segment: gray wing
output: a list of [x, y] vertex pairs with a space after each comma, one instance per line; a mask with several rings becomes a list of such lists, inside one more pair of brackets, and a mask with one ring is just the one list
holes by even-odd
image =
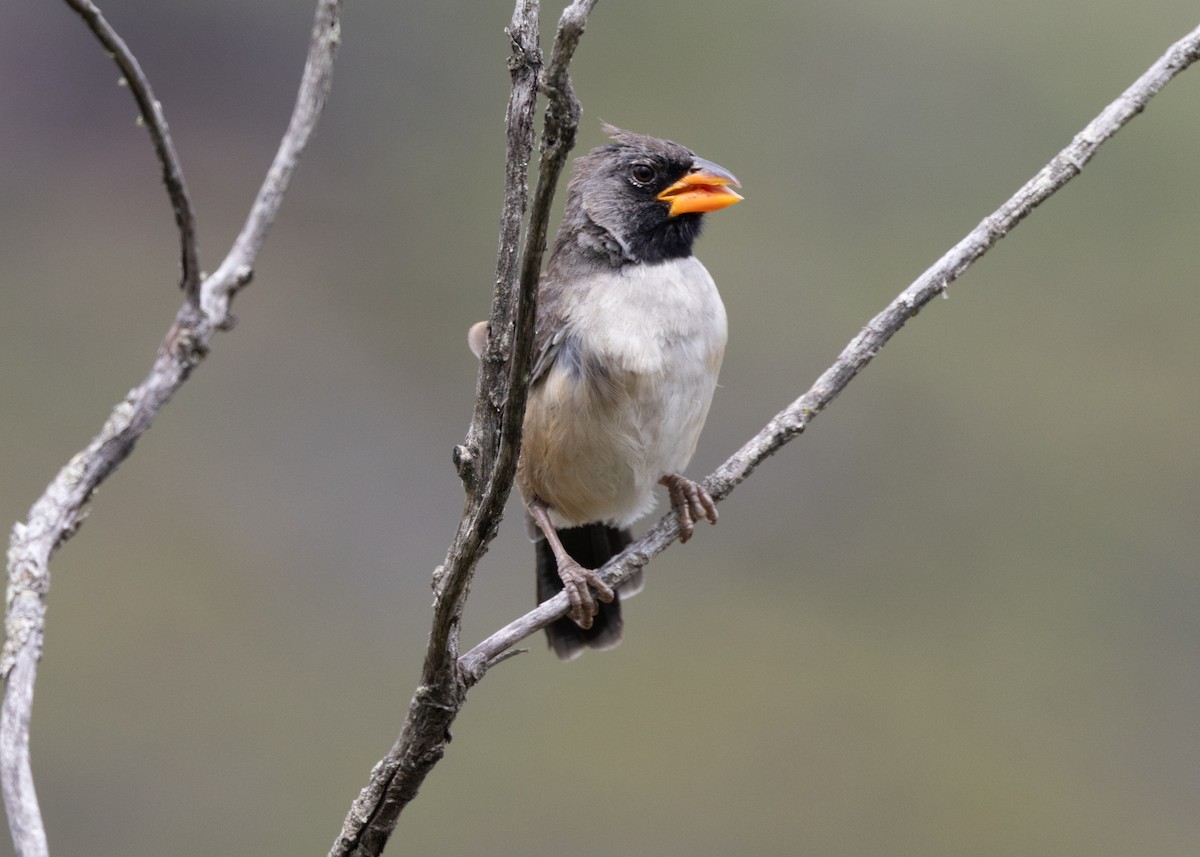
[[[530, 384], [535, 385], [540, 381], [554, 364], [568, 338], [566, 320], [559, 311], [558, 307], [561, 301], [558, 297], [559, 289], [546, 289], [544, 280], [539, 297], [538, 315], [535, 328], [533, 361]], [[479, 321], [468, 330], [468, 346], [476, 358], [481, 357], [486, 343], [487, 331], [487, 321]]]
[[[566, 329], [561, 327], [550, 335], [535, 338], [535, 354], [530, 379], [530, 386], [538, 384], [554, 364], [560, 353], [566, 336]], [[538, 338], [542, 340], [540, 346], [537, 345]]]
[[530, 386], [537, 385], [546, 375], [563, 351], [564, 344], [570, 341], [569, 330], [564, 304], [563, 293], [567, 290], [543, 277], [539, 292], [539, 301], [534, 341], [533, 362], [530, 379]]

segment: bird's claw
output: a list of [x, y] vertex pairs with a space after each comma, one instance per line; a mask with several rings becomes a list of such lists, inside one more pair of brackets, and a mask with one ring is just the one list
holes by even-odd
[[665, 474], [659, 482], [667, 488], [672, 505], [678, 516], [680, 535], [680, 541], [686, 543], [693, 534], [695, 521], [703, 518], [708, 520], [710, 524], [717, 524], [718, 514], [714, 500], [701, 484], [678, 474]]
[[560, 563], [558, 571], [570, 604], [567, 616], [584, 630], [590, 629], [599, 609], [597, 599], [608, 604], [614, 600], [615, 592], [595, 570], [584, 568], [576, 562]]

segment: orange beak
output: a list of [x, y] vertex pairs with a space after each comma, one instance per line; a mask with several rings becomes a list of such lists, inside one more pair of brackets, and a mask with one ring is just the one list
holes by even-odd
[[696, 157], [691, 171], [681, 179], [661, 192], [656, 198], [670, 204], [669, 216], [691, 213], [704, 213], [719, 210], [743, 200], [742, 196], [729, 188], [730, 185], [740, 188], [740, 184], [733, 174], [716, 164]]

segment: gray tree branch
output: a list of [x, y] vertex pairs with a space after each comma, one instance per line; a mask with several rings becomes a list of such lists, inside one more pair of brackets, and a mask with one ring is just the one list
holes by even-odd
[[184, 287], [188, 295], [160, 346], [148, 376], [115, 407], [98, 435], [67, 463], [32, 507], [26, 520], [13, 526], [8, 554], [6, 637], [0, 660], [0, 674], [6, 679], [4, 703], [0, 713], [0, 783], [16, 852], [21, 857], [42, 857], [48, 849], [29, 762], [29, 725], [37, 665], [41, 655], [51, 555], [81, 526], [94, 491], [132, 451], [136, 442], [206, 354], [215, 333], [231, 326], [230, 303], [237, 291], [249, 282], [257, 255], [275, 217], [298, 160], [315, 127], [328, 93], [339, 36], [340, 0], [320, 0], [299, 92], [289, 126], [240, 235], [218, 270], [193, 289], [190, 277], [198, 278], [192, 218], [182, 174], [170, 140], [162, 111], [130, 50], [88, 0], [68, 0], [118, 62], [150, 128], [180, 227], [184, 252]]
[[[1015, 193], [905, 289], [856, 336], [806, 393], [779, 413], [703, 482], [715, 501], [722, 501], [765, 460], [801, 433], [812, 421], [913, 317], [1036, 208], [1078, 174], [1102, 144], [1136, 116], [1163, 87], [1200, 57], [1200, 27], [1171, 46], [1151, 67], [1083, 129], [1074, 139]], [[567, 597], [562, 592], [485, 639], [459, 658], [459, 669], [470, 685], [479, 680], [511, 647], [567, 613]], [[675, 515], [669, 512], [643, 537], [603, 567], [604, 578], [614, 589], [679, 537]]]
[[[356, 798], [329, 853], [331, 857], [381, 855], [406, 805], [414, 798], [427, 773], [443, 757], [452, 722], [463, 705], [468, 685], [458, 667], [461, 619], [475, 568], [495, 534], [515, 476], [531, 359], [537, 292], [552, 200], [576, 134], [580, 111], [566, 71], [596, 0], [574, 0], [560, 17], [549, 65], [543, 69], [536, 0], [517, 0], [508, 33], [513, 48], [509, 66], [513, 81], [507, 112], [506, 178], [494, 294], [477, 382], [475, 412], [464, 443], [454, 449], [454, 458], [467, 495], [458, 531], [444, 561], [433, 573], [434, 617], [421, 677], [397, 741], [370, 773], [369, 781]], [[534, 142], [534, 123], [539, 89], [547, 95], [538, 176], [523, 244], [520, 239], [527, 194], [528, 166]]]
[[[423, 674], [396, 744], [371, 772], [370, 780], [352, 807], [330, 857], [373, 857], [382, 853], [402, 811], [413, 798], [428, 772], [443, 757], [452, 722], [464, 704], [467, 691], [493, 666], [518, 652], [511, 647], [567, 612], [566, 594], [558, 594], [458, 657], [459, 625], [473, 570], [494, 534], [515, 470], [536, 294], [535, 287], [545, 245], [545, 215], [578, 121], [579, 107], [570, 87], [566, 69], [592, 3], [576, 2], [563, 13], [550, 64], [539, 79], [549, 99], [542, 139], [543, 155], [526, 241], [520, 256], [519, 292], [514, 301], [510, 284], [516, 251], [516, 227], [525, 197], [512, 183], [523, 180], [529, 144], [530, 79], [537, 62], [536, 4], [518, 0], [512, 26], [514, 83], [509, 115], [509, 157], [496, 293], [479, 377], [476, 414], [465, 444], [455, 449], [455, 459], [468, 494], [459, 534], [435, 577], [435, 618]], [[786, 408], [704, 481], [706, 487], [718, 502], [728, 496], [760, 463], [800, 433], [870, 361], [895, 333], [1035, 208], [1078, 174], [1100, 145], [1138, 113], [1161, 88], [1200, 56], [1199, 28], [1177, 43], [1009, 200], [974, 229], [866, 325], [810, 390]], [[679, 531], [675, 515], [669, 512], [641, 539], [603, 567], [605, 578], [614, 588], [677, 539]]]
[[[537, 282], [545, 249], [550, 204], [575, 136], [580, 111], [566, 71], [595, 0], [576, 0], [562, 13], [548, 65], [542, 68], [536, 0], [517, 0], [509, 33], [512, 45], [506, 180], [493, 304], [477, 387], [477, 406], [465, 441], [454, 453], [467, 495], [458, 534], [434, 576], [435, 614], [421, 679], [399, 737], [353, 805], [330, 855], [378, 855], [384, 849], [401, 813], [444, 752], [450, 727], [470, 688], [491, 667], [515, 653], [512, 646], [566, 612], [566, 596], [553, 598], [460, 655], [461, 617], [475, 567], [494, 536], [515, 472], [530, 362]], [[186, 301], [164, 339], [148, 377], [115, 407], [98, 436], [65, 466], [12, 534], [9, 553], [8, 615], [0, 671], [7, 679], [0, 721], [0, 782], [18, 855], [46, 855], [45, 836], [29, 765], [28, 728], [38, 660], [41, 652], [50, 556], [79, 528], [93, 490], [121, 463], [153, 419], [207, 353], [214, 333], [231, 326], [230, 301], [250, 280], [255, 260], [325, 101], [338, 40], [339, 0], [320, 0], [308, 58], [292, 120], [243, 229], [216, 273], [199, 282], [191, 207], [162, 112], [132, 55], [88, 0], [68, 0], [119, 63], [151, 131], [180, 228]], [[722, 501], [768, 457], [800, 433], [906, 323], [1035, 208], [1080, 172], [1101, 144], [1137, 114], [1162, 87], [1200, 57], [1200, 27], [1176, 44], [1007, 202], [982, 222], [866, 325], [810, 390], [782, 411], [705, 481], [714, 498]], [[666, 515], [644, 537], [604, 567], [605, 578], [616, 586], [678, 538], [675, 516]], [[523, 243], [521, 238], [538, 91], [547, 95], [538, 177]]]
[[124, 41], [90, 0], [66, 0], [67, 4], [78, 13], [118, 66], [138, 105], [141, 119], [148, 129], [163, 172], [163, 181], [173, 208], [181, 245], [181, 285], [189, 299], [196, 301], [200, 280], [195, 216], [181, 166], [169, 132], [164, 112], [137, 60]]

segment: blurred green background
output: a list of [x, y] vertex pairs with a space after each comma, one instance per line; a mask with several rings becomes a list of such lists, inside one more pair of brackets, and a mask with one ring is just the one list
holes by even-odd
[[[723, 504], [721, 525], [653, 563], [618, 651], [561, 665], [535, 640], [530, 654], [502, 665], [472, 692], [447, 755], [403, 818], [390, 853], [454, 855], [1181, 855], [1200, 843], [1200, 574], [1200, 358], [1198, 269], [1200, 69], [1170, 87], [1073, 182], [915, 320], [824, 415]], [[417, 676], [428, 626], [429, 578], [456, 526], [462, 496], [449, 457], [469, 418], [475, 371], [463, 333], [487, 312], [502, 182], [508, 2], [348, 3], [332, 100], [228, 334], [100, 494], [86, 527], [57, 557], [32, 740], [37, 781], [55, 855], [324, 854], [369, 769], [393, 742]], [[601, 144], [600, 120], [678, 140], [739, 174], [748, 201], [711, 219], [699, 252], [722, 288], [732, 325], [726, 369], [692, 473], [705, 474], [804, 389], [875, 312], [1028, 178], [1196, 21], [1195, 3], [1178, 0], [659, 3], [602, 0], [592, 17], [572, 72], [585, 112], [580, 148]], [[65, 3], [8, 4], [0, 31], [0, 520], [14, 522], [144, 372], [179, 302], [174, 228], [147, 137], [115, 69]], [[310, 2], [109, 0], [102, 7], [138, 55], [164, 104], [198, 209], [204, 268], [215, 268], [240, 225], [289, 115], [311, 21]], [[532, 556], [515, 503], [478, 575], [465, 626], [471, 644], [533, 603]]]

